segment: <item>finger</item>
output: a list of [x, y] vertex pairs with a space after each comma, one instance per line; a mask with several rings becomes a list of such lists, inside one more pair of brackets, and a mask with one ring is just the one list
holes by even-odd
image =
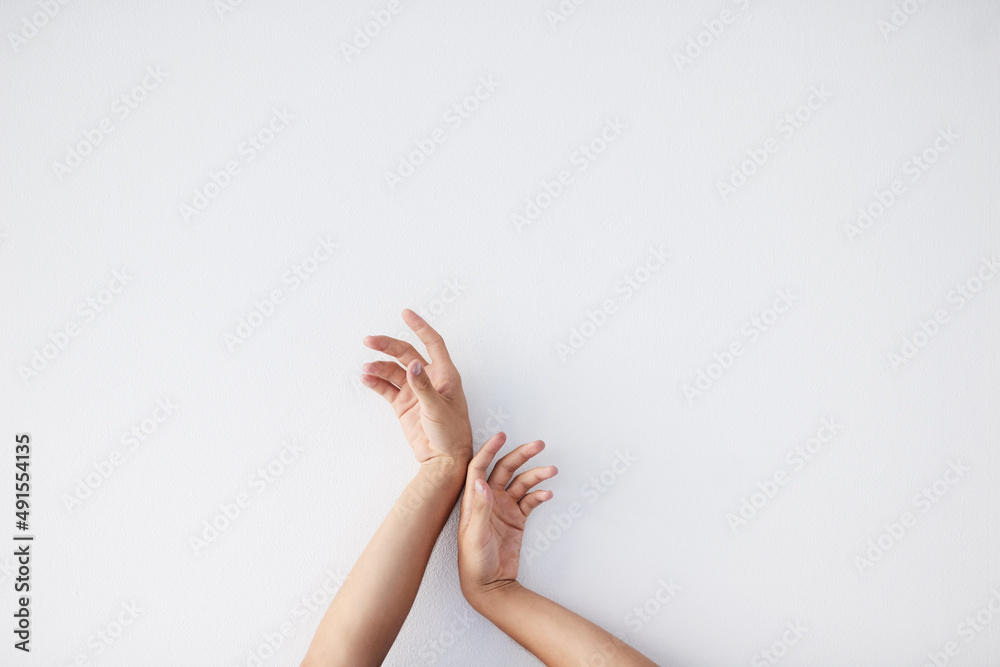
[[486, 479], [486, 472], [495, 455], [504, 446], [506, 439], [506, 435], [503, 431], [499, 431], [487, 440], [481, 448], [471, 460], [467, 470], [467, 483], [471, 484], [474, 479]]
[[486, 472], [495, 455], [503, 446], [506, 440], [506, 434], [501, 431], [489, 438], [472, 459], [467, 469], [467, 479], [462, 501], [460, 526], [467, 525], [471, 508], [472, 496], [476, 479], [486, 481]]
[[386, 380], [397, 387], [402, 388], [407, 381], [406, 370], [394, 362], [386, 361], [378, 361], [364, 364], [362, 368], [363, 372]]
[[409, 309], [405, 309], [402, 314], [405, 323], [418, 337], [427, 349], [433, 363], [443, 362], [443, 364], [454, 367], [443, 339], [438, 332], [425, 321], [420, 315]]
[[471, 505], [468, 517], [466, 530], [471, 531], [473, 535], [483, 538], [488, 532], [493, 500], [492, 491], [484, 480], [478, 478], [473, 484]]
[[360, 376], [361, 382], [386, 399], [390, 404], [393, 403], [399, 392], [399, 389], [384, 379], [368, 374], [364, 374]]
[[556, 466], [547, 466], [534, 468], [516, 476], [507, 488], [507, 492], [515, 499], [520, 499], [526, 494], [536, 485], [545, 480], [553, 478], [558, 472]]
[[436, 390], [430, 380], [420, 361], [414, 360], [408, 367], [406, 371], [406, 381], [418, 399], [422, 404], [430, 406], [436, 404], [442, 400], [442, 396]]
[[502, 491], [510, 481], [515, 472], [519, 468], [531, 458], [543, 450], [545, 445], [540, 439], [532, 442], [521, 445], [500, 459], [497, 463], [489, 478], [490, 485], [496, 491]]
[[422, 364], [427, 365], [427, 363], [424, 359], [415, 349], [412, 345], [404, 341], [387, 336], [378, 335], [376, 336], [368, 336], [362, 341], [366, 346], [374, 350], [382, 352], [398, 359], [404, 366], [408, 366], [414, 360], [419, 360]]
[[538, 490], [530, 493], [524, 496], [518, 503], [523, 515], [527, 518], [534, 509], [544, 502], [553, 498], [553, 492], [549, 490]]

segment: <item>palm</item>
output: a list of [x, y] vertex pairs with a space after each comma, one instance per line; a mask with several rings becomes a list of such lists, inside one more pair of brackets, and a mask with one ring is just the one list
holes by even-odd
[[484, 569], [489, 581], [512, 580], [517, 579], [520, 550], [526, 519], [515, 498], [506, 492], [496, 494], [489, 523], [489, 534], [484, 550]]
[[392, 407], [399, 421], [406, 439], [413, 449], [419, 460], [423, 460], [429, 452], [429, 441], [423, 429], [421, 422], [421, 411], [419, 402], [411, 389], [406, 385], [402, 386], [396, 398], [392, 403]]
[[516, 475], [518, 469], [543, 449], [544, 443], [539, 440], [519, 446], [498, 461], [487, 479], [486, 473], [490, 463], [505, 441], [507, 436], [500, 431], [487, 441], [469, 464], [459, 527], [459, 567], [463, 590], [484, 590], [495, 585], [516, 581], [521, 547], [527, 518], [538, 505], [552, 497], [551, 491], [530, 490], [539, 483], [554, 476], [558, 472], [554, 466], [536, 467]]
[[[422, 462], [434, 455], [443, 453], [432, 446], [431, 442], [445, 442], [450, 433], [442, 428], [439, 422], [434, 420], [437, 415], [428, 415], [409, 385], [403, 384], [392, 403], [392, 407], [399, 421], [405, 437], [418, 461]], [[454, 385], [449, 377], [443, 377], [439, 369], [432, 364], [424, 368], [432, 382], [442, 396], [450, 398]]]
[[[361, 381], [389, 402], [400, 422], [405, 438], [410, 445], [418, 462], [423, 463], [436, 457], [444, 457], [467, 460], [471, 456], [472, 434], [460, 375], [452, 362], [441, 336], [417, 314], [407, 309], [403, 311], [404, 320], [426, 346], [432, 357], [432, 363], [428, 363], [408, 342], [386, 336], [367, 336], [364, 341], [365, 346], [394, 357], [397, 361], [380, 361], [365, 364]], [[411, 370], [414, 374], [409, 381], [408, 374]]]

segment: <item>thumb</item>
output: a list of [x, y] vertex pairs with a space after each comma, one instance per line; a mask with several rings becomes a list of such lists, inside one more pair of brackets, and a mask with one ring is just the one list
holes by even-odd
[[432, 404], [437, 402], [442, 398], [432, 384], [425, 370], [419, 360], [414, 360], [407, 369], [407, 382], [421, 403]]
[[482, 536], [488, 526], [493, 504], [493, 500], [492, 491], [487, 483], [481, 479], [476, 479], [473, 485], [473, 493], [472, 506], [469, 521], [469, 527], [475, 535]]

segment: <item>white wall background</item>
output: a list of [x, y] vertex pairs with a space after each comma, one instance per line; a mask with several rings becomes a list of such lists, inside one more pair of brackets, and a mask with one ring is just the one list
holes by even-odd
[[[7, 630], [0, 663], [39, 665], [297, 665], [339, 576], [347, 571], [416, 467], [387, 405], [358, 384], [365, 334], [402, 332], [401, 308], [418, 309], [444, 334], [463, 375], [479, 444], [501, 426], [514, 444], [542, 437], [549, 445], [540, 462], [560, 466], [554, 499], [532, 517], [526, 535], [539, 554], [521, 567], [527, 584], [627, 638], [661, 665], [765, 665], [769, 646], [789, 665], [1000, 665], [1000, 591], [1000, 468], [998, 424], [998, 233], [1000, 9], [996, 2], [586, 2], [557, 22], [560, 3], [405, 3], [357, 54], [343, 50], [388, 3], [263, 2], [67, 3], [16, 0], [0, 8], [0, 189], [0, 240], [3, 478], [12, 473], [14, 433], [33, 436], [33, 653], [21, 656]], [[443, 533], [413, 610], [388, 660], [389, 665], [529, 665], [538, 663], [465, 605], [454, 566], [455, 514]], [[226, 341], [274, 289], [283, 300], [239, 346]], [[428, 136], [444, 141], [394, 188], [386, 178]], [[191, 544], [242, 493], [249, 503], [209, 544]], [[14, 611], [12, 545], [0, 560], [4, 615]], [[817, 434], [824, 419], [841, 426], [807, 461], [795, 452]], [[609, 120], [623, 126], [594, 160], [580, 156]], [[0, 492], [4, 541], [14, 533], [12, 482]], [[339, 246], [325, 262], [310, 260], [321, 237]], [[732, 521], [745, 499], [762, 506], [743, 525]], [[238, 171], [217, 190], [211, 181], [231, 160]], [[792, 646], [781, 646], [788, 623], [807, 628]], [[289, 439], [301, 448], [288, 464], [274, 463]], [[671, 256], [657, 271], [646, 270], [652, 248]], [[878, 216], [866, 229], [852, 229], [863, 206]], [[777, 316], [768, 310], [782, 290], [793, 304]], [[315, 270], [297, 285], [285, 275], [299, 265]], [[654, 602], [664, 582], [680, 588], [667, 603]], [[530, 199], [546, 210], [520, 228]], [[565, 183], [555, 198], [541, 197], [563, 170]], [[197, 192], [211, 196], [206, 208], [188, 216]], [[609, 299], [615, 312], [587, 323]], [[612, 472], [618, 452], [635, 461]]]

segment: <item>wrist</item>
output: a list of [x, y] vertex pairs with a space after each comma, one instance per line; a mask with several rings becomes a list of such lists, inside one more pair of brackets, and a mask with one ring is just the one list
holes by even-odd
[[483, 585], [478, 585], [467, 590], [463, 586], [463, 593], [469, 603], [477, 612], [486, 617], [490, 618], [490, 612], [494, 610], [506, 600], [520, 591], [524, 590], [520, 583], [515, 580], [505, 580]]
[[432, 457], [420, 463], [420, 467], [417, 476], [435, 485], [445, 486], [462, 485], [466, 476], [468, 464], [471, 459], [471, 456], [438, 456]]
[[436, 457], [420, 463], [418, 472], [404, 491], [395, 507], [406, 516], [423, 508], [435, 507], [450, 512], [460, 494], [465, 479], [466, 467], [458, 461], [440, 459]]

